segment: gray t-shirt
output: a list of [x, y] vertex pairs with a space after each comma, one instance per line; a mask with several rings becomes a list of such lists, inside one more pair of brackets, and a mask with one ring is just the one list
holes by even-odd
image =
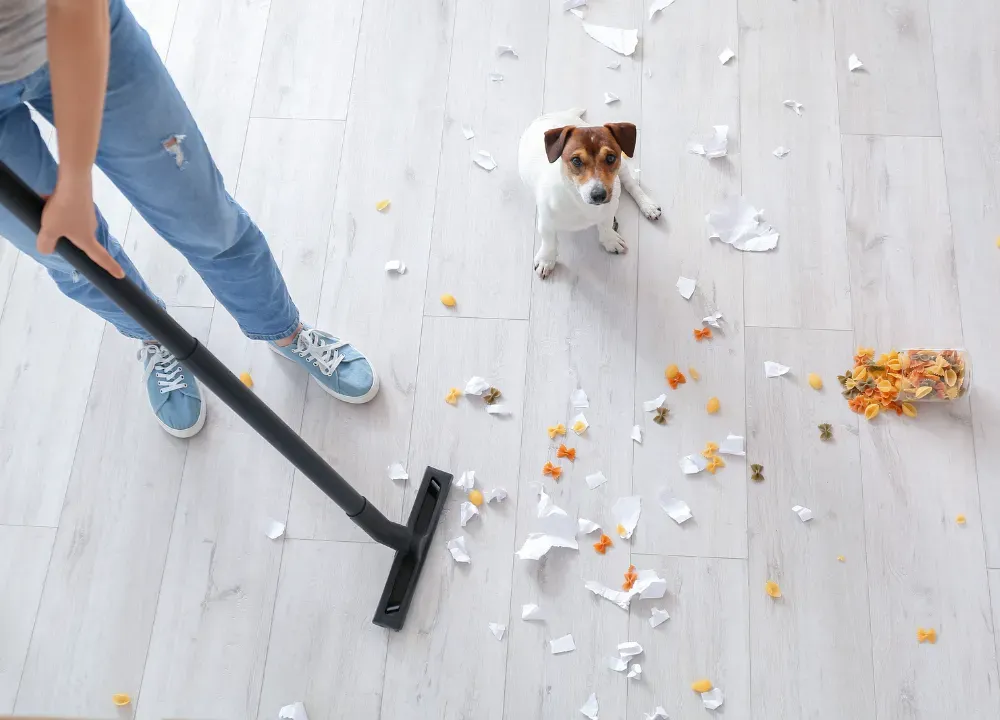
[[47, 61], [46, 34], [46, 9], [45, 0], [0, 0], [0, 84], [21, 80], [40, 68]]

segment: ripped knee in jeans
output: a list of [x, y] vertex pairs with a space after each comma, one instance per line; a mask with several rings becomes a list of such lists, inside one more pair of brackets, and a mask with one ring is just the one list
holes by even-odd
[[183, 169], [186, 164], [186, 161], [182, 144], [186, 137], [184, 134], [176, 134], [170, 136], [164, 140], [161, 144], [163, 148], [168, 154], [172, 156], [178, 168]]

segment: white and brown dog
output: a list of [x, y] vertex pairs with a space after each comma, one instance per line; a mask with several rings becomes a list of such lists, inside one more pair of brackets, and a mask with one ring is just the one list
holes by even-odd
[[557, 255], [557, 233], [561, 231], [579, 231], [597, 225], [599, 242], [610, 253], [624, 253], [627, 249], [626, 241], [617, 233], [616, 213], [623, 185], [646, 217], [653, 221], [661, 215], [661, 209], [641, 188], [626, 158], [633, 156], [637, 138], [636, 126], [630, 123], [614, 123], [593, 127], [587, 127], [582, 119], [583, 109], [573, 109], [544, 115], [531, 123], [522, 136], [519, 147], [519, 171], [522, 179], [533, 193], [537, 204], [537, 228], [541, 238], [541, 246], [534, 259], [534, 271], [542, 278], [548, 277], [555, 266]]

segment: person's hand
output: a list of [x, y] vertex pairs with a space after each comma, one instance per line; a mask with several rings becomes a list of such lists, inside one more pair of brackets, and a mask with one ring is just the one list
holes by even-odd
[[58, 238], [64, 237], [81, 250], [93, 261], [114, 277], [120, 279], [124, 277], [123, 269], [96, 239], [97, 219], [93, 201], [91, 180], [88, 172], [85, 177], [74, 179], [60, 176], [54, 192], [47, 200], [42, 215], [41, 229], [37, 237], [37, 248], [41, 254], [53, 254]]

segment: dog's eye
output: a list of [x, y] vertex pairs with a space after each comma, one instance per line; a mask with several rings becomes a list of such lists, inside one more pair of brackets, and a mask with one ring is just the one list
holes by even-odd
[[616, 162], [617, 158], [614, 154], [608, 154], [606, 157], [606, 162], [608, 165], [612, 165]]
[[571, 163], [574, 167], [578, 168], [582, 167], [583, 163], [582, 160], [578, 157], [574, 157], [571, 159]]

